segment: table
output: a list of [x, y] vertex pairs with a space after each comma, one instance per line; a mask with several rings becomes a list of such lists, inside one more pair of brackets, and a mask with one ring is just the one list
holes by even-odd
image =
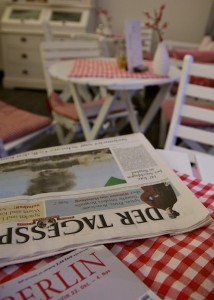
[[[65, 81], [69, 84], [73, 98], [80, 120], [86, 140], [92, 140], [96, 138], [101, 127], [108, 114], [111, 107], [118, 98], [118, 92], [121, 98], [125, 101], [129, 119], [131, 126], [133, 132], [145, 132], [157, 113], [160, 107], [162, 101], [170, 90], [171, 84], [179, 79], [179, 72], [177, 68], [171, 65], [169, 76], [158, 76], [151, 72], [151, 63], [145, 62], [149, 69], [147, 73], [133, 73], [117, 68], [116, 59], [112, 58], [98, 58], [94, 59], [88, 59], [64, 61], [59, 62], [49, 67], [49, 72], [52, 77]], [[106, 93], [104, 92], [105, 101], [104, 102], [92, 128], [81, 104], [81, 101], [77, 91], [77, 85], [81, 85], [98, 86], [105, 90], [115, 91], [106, 97]], [[131, 100], [134, 92], [143, 89], [148, 86], [160, 86], [159, 91], [143, 119], [140, 124], [138, 120]], [[103, 73], [103, 66], [107, 64], [104, 68], [109, 68], [109, 64], [111, 66], [111, 70]], [[72, 68], [78, 71], [81, 70], [79, 74], [71, 74]]]
[[[150, 288], [163, 299], [187, 299], [198, 300], [203, 299], [210, 300], [214, 298], [214, 221], [208, 226], [195, 230], [189, 233], [176, 235], [171, 237], [164, 235], [163, 236], [128, 242], [110, 244], [106, 246], [131, 270]], [[205, 183], [199, 180], [185, 174], [177, 173], [181, 179], [192, 191], [196, 196], [210, 211], [214, 219], [214, 185]], [[0, 269], [0, 283], [2, 283], [43, 266], [54, 258], [49, 258], [10, 266]]]

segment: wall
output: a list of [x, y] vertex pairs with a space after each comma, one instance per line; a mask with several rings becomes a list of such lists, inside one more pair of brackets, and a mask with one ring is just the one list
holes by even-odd
[[115, 32], [121, 32], [123, 29], [123, 24], [126, 19], [139, 19], [144, 21], [142, 12], [147, 11], [152, 12], [156, 8], [158, 9], [161, 4], [165, 4], [166, 8], [164, 14], [164, 20], [169, 24], [165, 34], [165, 39], [171, 39], [190, 42], [199, 43], [203, 36], [206, 26], [213, 0], [98, 0], [98, 6], [107, 9], [112, 19], [112, 27]]

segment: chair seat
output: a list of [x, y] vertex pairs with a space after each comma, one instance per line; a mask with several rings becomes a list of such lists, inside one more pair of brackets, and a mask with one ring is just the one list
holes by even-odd
[[50, 125], [52, 121], [51, 118], [39, 115], [22, 110], [17, 108], [2, 101], [0, 101], [0, 136], [4, 143], [6, 143], [22, 137], [26, 135]]
[[[179, 49], [175, 50], [168, 50], [169, 54], [170, 57], [175, 59], [178, 60], [182, 61], [185, 55], [188, 54], [192, 55], [194, 59], [196, 62], [205, 63], [213, 63], [214, 61], [214, 51], [212, 50], [204, 50], [204, 51], [196, 49]], [[213, 88], [214, 86], [214, 80], [209, 78], [205, 78], [196, 76], [190, 76], [190, 83], [199, 85]], [[175, 83], [172, 87], [171, 91], [172, 95], [176, 95], [178, 87], [178, 83]]]
[[[162, 112], [167, 122], [170, 123], [171, 121], [175, 103], [175, 100], [173, 99], [167, 99], [163, 101], [161, 106]], [[181, 123], [189, 126], [194, 126], [205, 127], [209, 126], [213, 127], [214, 125], [214, 123], [204, 122], [199, 120], [195, 120], [191, 118], [183, 117], [181, 121]], [[209, 108], [210, 110], [214, 110], [214, 104], [207, 104], [190, 103], [189, 105], [205, 108]]]
[[[214, 80], [212, 79], [200, 77], [194, 76], [190, 76], [190, 83], [193, 84], [194, 84], [207, 87], [214, 88]], [[176, 94], [178, 90], [178, 83], [174, 83], [172, 86], [171, 90], [171, 94], [173, 95], [177, 95]]]
[[213, 63], [214, 61], [214, 50], [207, 50], [189, 49], [178, 49], [174, 50], [169, 50], [169, 56], [176, 59], [183, 60], [186, 54], [187, 55], [191, 55], [194, 59], [195, 62], [209, 63]]
[[[79, 121], [79, 117], [75, 106], [74, 103], [66, 102], [63, 101], [57, 93], [53, 92], [52, 92], [48, 99], [48, 103], [50, 110], [62, 116], [70, 119], [74, 121]], [[84, 108], [88, 111], [89, 118], [93, 119], [99, 111], [102, 105], [105, 100], [101, 98], [96, 100], [83, 103]], [[120, 109], [116, 109], [111, 112], [112, 114], [117, 113], [124, 111], [125, 110]]]

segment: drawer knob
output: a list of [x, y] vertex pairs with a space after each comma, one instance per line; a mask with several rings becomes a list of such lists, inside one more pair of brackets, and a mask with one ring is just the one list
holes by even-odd
[[20, 42], [26, 42], [28, 40], [24, 37], [23, 36], [20, 40], [22, 41]]
[[22, 73], [24, 75], [28, 75], [29, 74], [28, 70], [23, 70]]
[[28, 55], [24, 53], [21, 55], [21, 58], [25, 59], [28, 58]]

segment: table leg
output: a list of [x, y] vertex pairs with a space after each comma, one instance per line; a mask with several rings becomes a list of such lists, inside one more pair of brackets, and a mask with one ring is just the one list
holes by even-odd
[[132, 102], [132, 98], [133, 92], [128, 90], [123, 90], [125, 91], [120, 91], [120, 94], [122, 98], [125, 101], [128, 113], [128, 116], [132, 130], [135, 134], [136, 133], [141, 131], [140, 128], [137, 118], [137, 114], [135, 110]]
[[170, 90], [172, 84], [171, 83], [167, 83], [167, 84], [162, 85], [158, 93], [152, 103], [144, 117], [140, 125], [140, 131], [143, 133], [145, 133], [149, 126], [160, 109], [161, 103], [167, 95]]
[[105, 96], [105, 100], [97, 116], [95, 121], [92, 127], [89, 121], [86, 113], [84, 109], [83, 104], [81, 100], [78, 95], [76, 84], [71, 83], [70, 86], [71, 91], [73, 98], [78, 114], [80, 122], [85, 138], [87, 141], [94, 140], [97, 136], [101, 127], [105, 121], [112, 104], [114, 101], [114, 95], [106, 94]]
[[96, 120], [94, 123], [93, 127], [91, 131], [90, 138], [92, 140], [94, 140], [97, 136], [101, 127], [105, 121], [108, 114], [114, 101], [115, 97], [115, 95], [112, 95], [108, 94], [105, 98], [104, 104], [102, 106], [100, 110], [98, 115], [97, 116]]

